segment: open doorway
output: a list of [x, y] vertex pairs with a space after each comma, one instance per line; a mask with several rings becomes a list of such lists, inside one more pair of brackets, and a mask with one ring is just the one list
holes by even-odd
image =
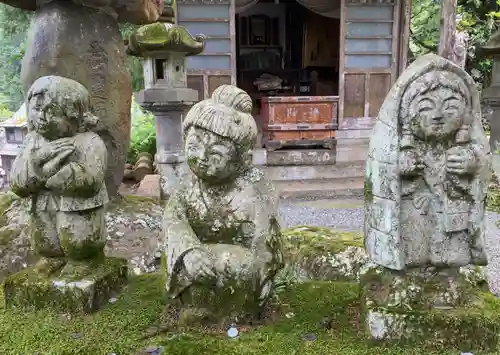
[[236, 47], [237, 85], [249, 93], [253, 100], [254, 110], [253, 114], [258, 124], [262, 126], [260, 114], [262, 98], [272, 96], [338, 96], [339, 90], [340, 9], [336, 14], [330, 13], [326, 16], [318, 14], [301, 5], [295, 0], [260, 0], [258, 3], [236, 14]]

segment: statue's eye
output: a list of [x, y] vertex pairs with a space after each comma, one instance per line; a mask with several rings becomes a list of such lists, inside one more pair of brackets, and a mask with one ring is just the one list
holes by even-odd
[[418, 112], [427, 112], [432, 110], [435, 108], [435, 104], [432, 100], [428, 98], [424, 98], [418, 102]]

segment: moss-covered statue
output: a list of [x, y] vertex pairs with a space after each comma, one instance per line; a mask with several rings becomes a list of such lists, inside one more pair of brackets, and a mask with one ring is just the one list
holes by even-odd
[[272, 289], [274, 276], [283, 266], [281, 236], [277, 216], [277, 196], [272, 186], [264, 178], [262, 172], [252, 166], [252, 151], [256, 140], [257, 128], [251, 113], [251, 98], [242, 90], [230, 85], [223, 85], [216, 89], [211, 98], [200, 102], [193, 106], [183, 121], [186, 160], [192, 174], [186, 178], [183, 185], [169, 201], [164, 215], [165, 251], [167, 279], [166, 287], [171, 297], [177, 298], [185, 305], [191, 305], [198, 310], [204, 309], [214, 316], [255, 315], [268, 298]]
[[29, 198], [31, 237], [34, 251], [41, 257], [35, 267], [38, 271], [50, 275], [62, 267], [59, 276], [72, 275], [76, 263], [81, 270], [87, 266], [83, 262], [103, 255], [103, 251], [106, 240], [106, 231], [104, 205], [109, 201], [105, 185], [107, 153], [103, 140], [90, 129], [97, 124], [97, 118], [90, 111], [90, 99], [88, 91], [79, 83], [66, 78], [50, 76], [38, 79], [29, 90], [27, 98], [28, 135], [25, 140], [23, 150], [14, 161], [11, 176], [12, 191], [21, 197]]
[[485, 220], [485, 202], [491, 167], [489, 144], [481, 124], [481, 112], [478, 92], [472, 78], [462, 69], [443, 58], [433, 55], [428, 55], [420, 58], [401, 76], [382, 106], [370, 142], [370, 152], [367, 162], [367, 179], [370, 183], [372, 195], [367, 203], [366, 246], [372, 260], [381, 265], [395, 270], [431, 266], [456, 268], [470, 264], [486, 265], [486, 258], [484, 248]]
[[[435, 329], [437, 334], [448, 332], [446, 318], [463, 312], [466, 324], [481, 327], [482, 319], [474, 314], [481, 306], [483, 287], [471, 286], [459, 268], [469, 265], [487, 265], [485, 250], [485, 203], [491, 168], [489, 144], [481, 124], [481, 110], [478, 91], [473, 80], [464, 70], [445, 58], [430, 54], [419, 58], [406, 69], [391, 89], [380, 110], [370, 141], [366, 172], [365, 221], [365, 248], [375, 267], [367, 269], [361, 279], [367, 314], [367, 328], [373, 338], [399, 337], [417, 337], [428, 328]], [[457, 308], [457, 313], [440, 313], [444, 320], [434, 326], [433, 311]]]

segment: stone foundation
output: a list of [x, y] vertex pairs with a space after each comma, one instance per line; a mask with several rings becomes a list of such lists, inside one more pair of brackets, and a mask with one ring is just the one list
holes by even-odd
[[400, 344], [414, 343], [457, 348], [463, 351], [491, 350], [497, 347], [500, 317], [492, 311], [499, 305], [494, 296], [489, 293], [486, 282], [471, 279], [464, 272], [457, 269], [448, 269], [440, 270], [432, 269], [412, 270], [404, 272], [393, 271], [379, 266], [368, 266], [361, 277], [362, 300], [366, 329], [369, 339], [378, 342], [396, 342]]
[[4, 281], [3, 288], [6, 307], [15, 307], [25, 309], [38, 309], [49, 308], [66, 313], [89, 313], [98, 309], [110, 299], [112, 292], [117, 291], [127, 280], [127, 261], [119, 258], [107, 258], [103, 263], [95, 266], [89, 276], [81, 277], [58, 277], [58, 275], [48, 276], [39, 273], [33, 268], [29, 268], [9, 276]]

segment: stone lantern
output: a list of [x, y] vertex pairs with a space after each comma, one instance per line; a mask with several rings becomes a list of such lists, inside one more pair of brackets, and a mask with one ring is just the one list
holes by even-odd
[[478, 48], [478, 56], [493, 58], [493, 64], [491, 82], [489, 87], [483, 90], [482, 97], [483, 104], [486, 110], [483, 107], [483, 115], [487, 109], [488, 111], [489, 123], [491, 132], [490, 133], [490, 147], [493, 154], [492, 160], [492, 164], [495, 175], [500, 179], [500, 31], [493, 35], [485, 46]]
[[171, 195], [184, 171], [182, 117], [199, 98], [197, 91], [187, 88], [187, 77], [185, 61], [187, 56], [199, 54], [203, 51], [204, 43], [204, 36], [191, 36], [185, 28], [171, 23], [156, 23], [141, 27], [129, 38], [127, 54], [145, 58], [144, 69], [145, 90], [137, 93], [136, 100], [144, 108], [154, 114], [156, 121], [156, 138], [157, 152], [155, 159], [162, 181], [162, 193], [165, 198]]
[[[480, 57], [486, 57], [493, 58], [493, 64], [491, 82], [489, 87], [483, 89], [482, 96], [482, 100], [485, 107], [490, 111], [488, 115], [489, 117], [489, 122], [491, 130], [490, 137], [490, 149], [495, 153], [500, 148], [499, 143], [500, 145], [500, 31], [490, 38], [489, 42], [484, 46], [480, 47], [477, 52]], [[486, 110], [483, 109], [483, 115]]]

